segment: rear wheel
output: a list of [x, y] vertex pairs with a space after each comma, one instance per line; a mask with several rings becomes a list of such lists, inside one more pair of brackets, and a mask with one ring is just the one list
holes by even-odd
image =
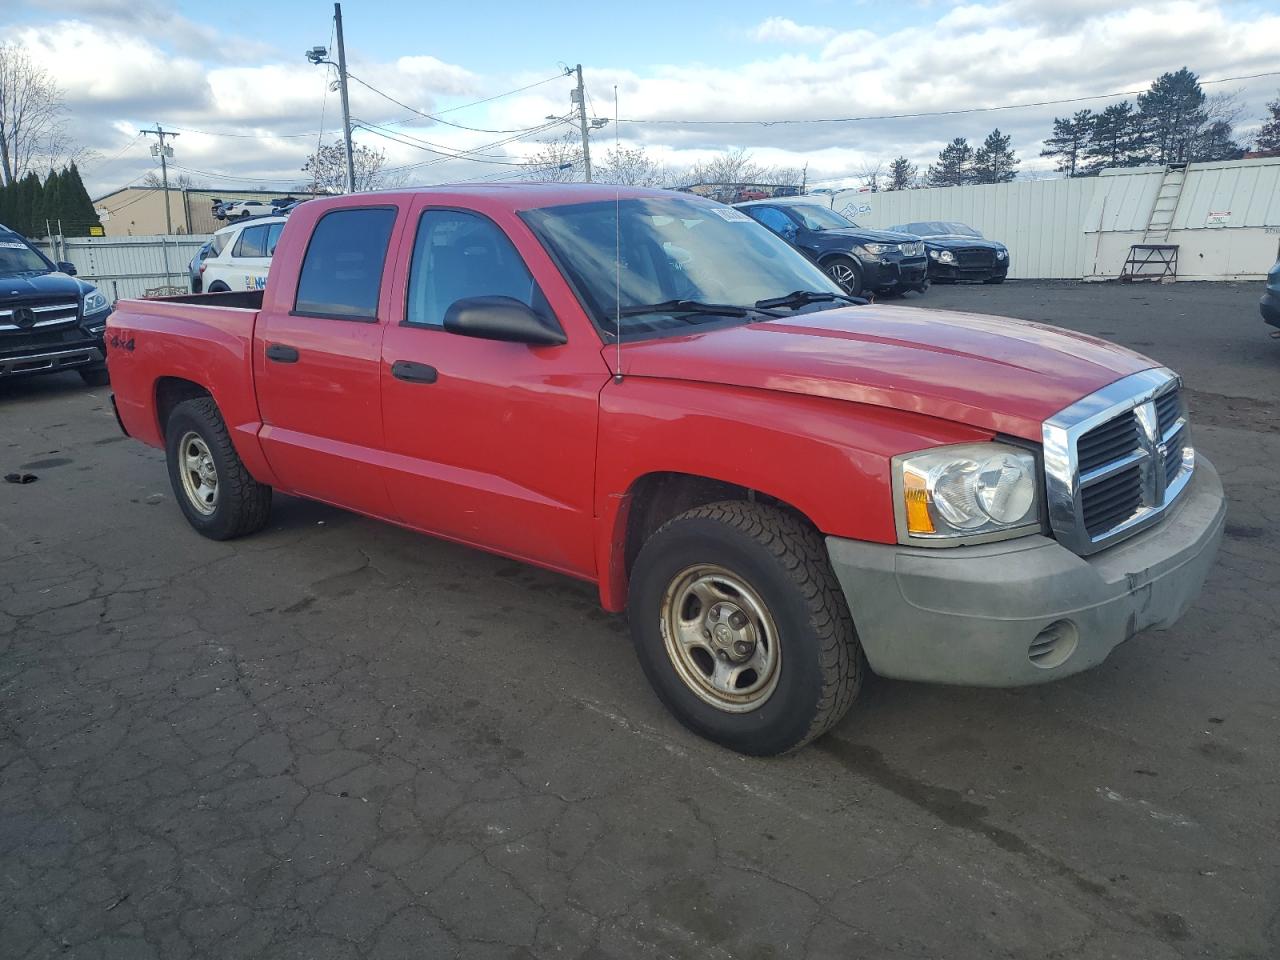
[[221, 281], [214, 281], [208, 288], [208, 293], [219, 293], [230, 292], [229, 286], [225, 283]]
[[695, 508], [668, 522], [645, 543], [632, 569], [628, 609], [633, 639], [643, 670], [660, 698], [682, 723], [701, 736], [746, 754], [773, 755], [798, 748], [828, 730], [846, 711], [858, 693], [865, 663], [844, 598], [831, 569], [822, 538], [797, 518], [773, 506], [732, 501]]
[[217, 406], [211, 397], [201, 397], [179, 403], [170, 415], [166, 429], [166, 452], [172, 488], [181, 509], [192, 526], [201, 534], [214, 540], [225, 540], [253, 533], [265, 526], [269, 517], [272, 489], [254, 479], [238, 456]]
[[834, 257], [823, 263], [823, 269], [849, 296], [860, 296], [862, 289], [863, 278], [861, 266], [853, 259], [846, 257]]

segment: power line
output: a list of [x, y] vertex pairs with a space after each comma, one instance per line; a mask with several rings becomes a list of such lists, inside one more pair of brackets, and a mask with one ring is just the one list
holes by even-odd
[[313, 132], [287, 134], [267, 133], [263, 134], [255, 133], [237, 133], [217, 131], [207, 131], [171, 125], [170, 129], [186, 133], [216, 137], [252, 139], [297, 139], [308, 138], [317, 135]]
[[[463, 151], [455, 157], [445, 157], [413, 163], [388, 169], [388, 173], [399, 172], [436, 164], [448, 159], [458, 159], [469, 160], [474, 159], [464, 154], [472, 154], [520, 140], [552, 128], [564, 122], [564, 118], [557, 117], [554, 121], [531, 129], [521, 134], [479, 146], [469, 151]], [[512, 165], [521, 165], [525, 167], [536, 163], [527, 161], [518, 163], [511, 161]], [[483, 162], [490, 163], [495, 161], [477, 160], [473, 162]]]
[[372, 92], [410, 112], [427, 119], [449, 126], [468, 131], [494, 134], [517, 133], [525, 132], [534, 128], [493, 129], [472, 127], [455, 123], [442, 119], [437, 115], [426, 113], [408, 105], [389, 95], [348, 71], [347, 76]]
[[117, 153], [109, 159], [94, 167], [89, 171], [85, 171], [85, 175], [94, 176], [102, 169], [119, 159], [141, 139], [145, 135], [141, 131], [131, 140]]
[[[703, 119], [639, 119], [619, 118], [617, 123], [676, 125], [752, 125], [765, 126], [813, 124], [830, 124], [886, 120], [926, 118], [1010, 110], [1055, 105], [1059, 105], [1143, 94], [1149, 92], [1144, 89], [1078, 97], [984, 107], [961, 108], [949, 110], [894, 114], [885, 114], [832, 118], [746, 119], [707, 120]], [[1256, 74], [1199, 81], [1201, 86], [1280, 76], [1280, 70]]]
[[434, 153], [445, 159], [455, 159], [470, 160], [475, 162], [520, 165], [525, 163], [513, 161], [508, 157], [503, 157], [481, 153], [481, 151], [510, 143], [553, 127], [564, 121], [558, 118], [556, 121], [533, 128], [523, 134], [470, 149], [452, 150], [430, 142], [413, 137], [400, 131], [389, 131], [367, 121], [354, 121], [358, 126], [374, 134], [404, 145]]

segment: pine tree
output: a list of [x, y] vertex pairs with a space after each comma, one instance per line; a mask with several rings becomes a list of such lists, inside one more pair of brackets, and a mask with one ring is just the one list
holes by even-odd
[[67, 236], [89, 236], [91, 226], [100, 226], [101, 222], [85, 187], [74, 161], [63, 173], [61, 189], [63, 214], [63, 225]]
[[1211, 122], [1197, 133], [1191, 144], [1190, 158], [1194, 161], [1204, 162], [1241, 159], [1245, 150], [1235, 141], [1231, 122], [1224, 120], [1217, 120]]
[[15, 214], [15, 190], [12, 184], [0, 185], [0, 225], [15, 229], [14, 224], [16, 219]]
[[1135, 166], [1146, 162], [1142, 131], [1137, 114], [1129, 100], [1108, 107], [1094, 116], [1093, 126], [1085, 152], [1085, 163], [1083, 172], [1087, 175], [1094, 175], [1106, 168]]
[[885, 188], [889, 191], [905, 190], [914, 187], [918, 180], [918, 168], [904, 156], [899, 156], [890, 162], [889, 173], [889, 181]]
[[1083, 174], [1085, 152], [1091, 141], [1095, 120], [1095, 116], [1091, 110], [1084, 109], [1067, 118], [1055, 118], [1052, 136], [1045, 140], [1045, 147], [1041, 152], [1041, 156], [1056, 158], [1055, 169], [1071, 178]]
[[16, 207], [16, 215], [17, 225], [13, 228], [27, 237], [36, 237], [45, 235], [43, 220], [42, 185], [38, 176], [33, 172], [28, 172], [19, 183]]
[[971, 170], [974, 159], [974, 153], [966, 138], [958, 137], [940, 151], [937, 164], [928, 167], [927, 178], [928, 185], [933, 187], [962, 185], [971, 182]]
[[1277, 99], [1268, 103], [1267, 107], [1270, 117], [1264, 121], [1256, 137], [1255, 146], [1255, 151], [1265, 156], [1280, 156], [1280, 96]]
[[1209, 119], [1205, 109], [1206, 98], [1194, 73], [1185, 67], [1174, 73], [1166, 73], [1157, 78], [1147, 92], [1138, 96], [1137, 103], [1142, 125], [1150, 148], [1150, 160], [1160, 164], [1186, 162], [1192, 159], [1192, 148], [1197, 134]]
[[58, 230], [58, 223], [63, 214], [61, 182], [58, 172], [54, 169], [50, 169], [44, 181], [42, 191], [42, 219], [49, 224], [49, 230], [56, 234]]
[[983, 144], [974, 155], [971, 182], [984, 184], [1005, 183], [1013, 180], [1019, 161], [1011, 148], [1011, 135], [1002, 135], [997, 127], [986, 138]]

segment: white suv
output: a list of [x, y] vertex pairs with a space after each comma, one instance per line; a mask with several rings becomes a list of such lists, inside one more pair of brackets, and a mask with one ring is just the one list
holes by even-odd
[[279, 215], [255, 218], [220, 229], [214, 234], [215, 240], [224, 237], [218, 255], [205, 258], [202, 269], [202, 287], [206, 293], [263, 289], [268, 275], [271, 259], [287, 217]]

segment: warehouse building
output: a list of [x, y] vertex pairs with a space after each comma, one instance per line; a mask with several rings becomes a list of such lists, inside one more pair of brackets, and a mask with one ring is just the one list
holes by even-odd
[[[108, 237], [147, 236], [166, 234], [165, 191], [159, 187], [130, 186], [111, 192], [93, 201]], [[289, 195], [283, 191], [249, 190], [238, 188], [214, 189], [185, 189], [171, 188], [168, 192], [170, 220], [174, 234], [193, 235], [207, 235], [227, 224], [212, 217], [212, 207], [215, 200], [237, 199], [269, 201]]]

